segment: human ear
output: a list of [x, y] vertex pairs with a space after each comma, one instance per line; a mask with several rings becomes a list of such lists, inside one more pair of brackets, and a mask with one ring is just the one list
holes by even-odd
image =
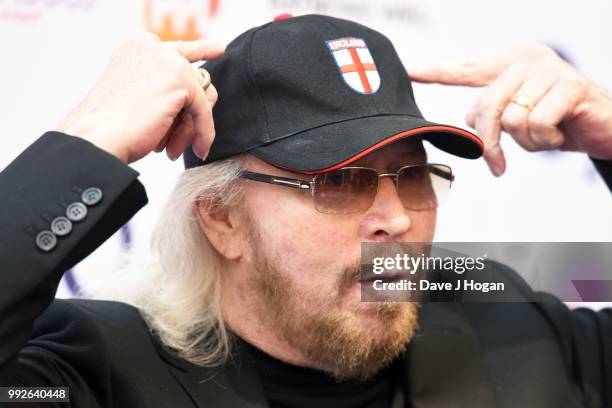
[[224, 258], [235, 261], [241, 257], [243, 252], [243, 240], [239, 230], [241, 226], [239, 220], [236, 207], [217, 206], [212, 203], [200, 200], [194, 203], [193, 210], [198, 222], [200, 228], [216, 251]]

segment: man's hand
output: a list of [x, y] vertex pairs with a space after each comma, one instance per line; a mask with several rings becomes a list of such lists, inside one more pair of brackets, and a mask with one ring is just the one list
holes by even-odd
[[493, 174], [498, 176], [504, 173], [506, 165], [504, 155], [499, 143], [501, 129], [508, 132], [518, 144], [529, 151], [553, 149], [583, 151], [595, 158], [612, 160], [612, 95], [580, 74], [570, 65], [564, 61], [550, 48], [540, 45], [531, 45], [513, 49], [506, 53], [477, 61], [427, 68], [409, 70], [410, 77], [417, 82], [478, 87], [487, 87], [482, 95], [466, 117], [466, 121], [485, 142], [485, 158]]
[[207, 155], [215, 135], [211, 110], [217, 99], [217, 92], [211, 84], [205, 93], [200, 86], [200, 76], [189, 62], [213, 59], [223, 54], [224, 47], [201, 41], [162, 42], [155, 34], [145, 33], [134, 37], [115, 49], [108, 66], [93, 88], [75, 110], [70, 113], [55, 130], [85, 139], [128, 163], [134, 162], [154, 150], [160, 152], [165, 148], [168, 156], [174, 161], [192, 143], [195, 154], [202, 158]]

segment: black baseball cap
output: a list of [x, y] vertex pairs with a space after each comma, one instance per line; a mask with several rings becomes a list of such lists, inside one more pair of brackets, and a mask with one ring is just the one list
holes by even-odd
[[204, 162], [195, 155], [190, 146], [184, 153], [185, 168], [191, 168], [243, 153], [252, 154], [274, 166], [298, 173], [311, 174], [321, 173], [345, 166], [376, 149], [402, 138], [418, 136], [445, 151], [461, 157], [475, 159], [483, 154], [483, 143], [477, 136], [466, 130], [425, 120], [416, 105], [410, 79], [391, 41], [380, 33], [355, 22], [321, 15], [306, 15], [278, 20], [247, 30], [228, 45], [224, 55], [202, 65], [210, 73], [218, 94], [218, 100], [213, 110], [216, 137]]

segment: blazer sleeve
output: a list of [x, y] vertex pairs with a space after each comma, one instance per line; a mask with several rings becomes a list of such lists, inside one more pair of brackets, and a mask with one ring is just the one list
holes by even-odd
[[541, 301], [536, 304], [547, 318], [556, 333], [559, 345], [562, 351], [568, 372], [581, 393], [583, 403], [585, 407], [612, 407], [612, 308], [608, 308], [597, 311], [585, 308], [571, 310], [556, 298], [549, 294], [541, 294]]
[[79, 262], [100, 245], [147, 203], [147, 197], [143, 186], [137, 179], [138, 173], [113, 156], [82, 139], [56, 132], [47, 132], [29, 147], [0, 173], [0, 387], [16, 384], [16, 365], [20, 352], [31, 335], [34, 320], [43, 313], [52, 301], [63, 272]]
[[612, 160], [607, 161], [595, 159], [596, 158], [591, 158], [597, 170], [600, 174], [604, 180], [604, 181], [612, 193]]

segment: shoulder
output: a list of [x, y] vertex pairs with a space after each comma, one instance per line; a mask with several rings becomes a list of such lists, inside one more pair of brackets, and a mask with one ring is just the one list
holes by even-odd
[[134, 323], [145, 323], [139, 311], [136, 307], [125, 303], [113, 301], [81, 299], [55, 299], [46, 310], [35, 322], [35, 327], [51, 327], [59, 325], [94, 326], [101, 328], [111, 323], [114, 325], [128, 325], [133, 327]]
[[50, 305], [43, 314], [36, 319], [33, 326], [32, 334], [28, 346], [40, 346], [47, 349], [57, 349], [59, 344], [63, 347], [72, 344], [86, 344], [90, 347], [98, 347], [106, 349], [111, 349], [124, 347], [137, 348], [147, 345], [153, 349], [153, 340], [148, 327], [137, 308], [128, 304], [114, 301], [72, 299], [68, 300], [56, 299]]
[[176, 385], [166, 359], [160, 352], [160, 347], [137, 308], [121, 302], [92, 300], [54, 300], [44, 313], [35, 321], [30, 339], [20, 352], [18, 363], [18, 377], [23, 384], [58, 385], [70, 386], [71, 398], [77, 406], [114, 406], [120, 401], [127, 406], [171, 406], [169, 400], [182, 401], [186, 398], [181, 388]]

